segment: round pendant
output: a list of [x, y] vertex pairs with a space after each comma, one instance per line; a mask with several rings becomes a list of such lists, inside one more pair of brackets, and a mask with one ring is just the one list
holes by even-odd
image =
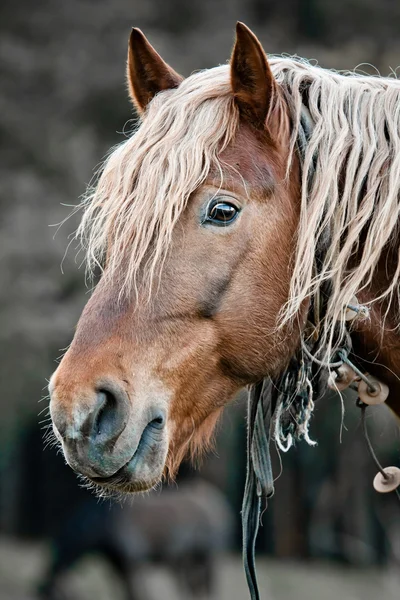
[[375, 490], [380, 493], [388, 493], [393, 491], [400, 486], [400, 469], [394, 466], [384, 467], [383, 471], [387, 474], [387, 478], [384, 477], [381, 472], [378, 472], [373, 481], [373, 485]]
[[358, 394], [361, 401], [368, 405], [377, 405], [381, 404], [385, 402], [389, 394], [389, 389], [387, 385], [368, 375], [366, 375], [371, 385], [371, 388], [365, 381], [361, 380], [358, 385]]

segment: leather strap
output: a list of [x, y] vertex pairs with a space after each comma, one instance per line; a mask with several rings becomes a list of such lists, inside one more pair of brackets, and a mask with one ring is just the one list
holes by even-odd
[[269, 447], [272, 415], [272, 407], [271, 380], [267, 379], [251, 387], [249, 391], [248, 402], [247, 462], [247, 471], [242, 510], [243, 560], [244, 568], [250, 593], [251, 600], [260, 600], [255, 564], [255, 546], [260, 520], [261, 504], [264, 499], [266, 507], [267, 501], [274, 493], [274, 484]]

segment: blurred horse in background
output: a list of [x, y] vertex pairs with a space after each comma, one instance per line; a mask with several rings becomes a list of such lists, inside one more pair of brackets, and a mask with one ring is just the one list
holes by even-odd
[[[128, 55], [128, 80], [131, 97], [143, 120], [135, 133], [111, 154], [93, 191], [88, 196], [80, 231], [86, 243], [89, 267], [101, 265], [103, 274], [80, 319], [73, 342], [50, 381], [51, 412], [55, 434], [71, 467], [96, 485], [101, 494], [105, 490], [133, 492], [149, 489], [159, 482], [165, 470], [175, 473], [184, 455], [207, 446], [222, 410], [239, 389], [267, 378], [279, 379], [296, 357], [296, 365], [303, 364], [308, 343], [318, 342], [313, 359], [329, 360], [345, 339], [351, 339], [354, 361], [390, 385], [389, 405], [400, 414], [399, 393], [400, 341], [398, 331], [400, 264], [399, 258], [400, 112], [400, 82], [394, 79], [340, 74], [318, 68], [302, 60], [280, 57], [268, 59], [255, 35], [240, 23], [230, 63], [183, 79], [161, 58], [139, 30], [132, 30]], [[354, 295], [370, 309], [370, 319], [357, 319], [347, 332], [344, 314]], [[306, 377], [304, 381], [311, 403], [314, 379]]]
[[113, 566], [123, 582], [128, 600], [152, 600], [151, 591], [146, 591], [142, 576], [144, 567], [157, 565], [167, 569], [176, 585], [176, 598], [214, 598], [216, 593], [216, 571], [220, 554], [232, 545], [233, 519], [231, 510], [221, 491], [184, 466], [185, 473], [178, 476], [178, 484], [169, 486], [144, 497], [137, 497], [132, 504], [122, 506], [105, 502], [94, 505], [90, 497], [77, 505], [52, 542], [52, 560], [47, 574], [39, 587], [39, 597], [48, 600], [58, 600], [66, 597], [63, 587], [63, 575], [84, 557], [91, 554], [101, 555]]

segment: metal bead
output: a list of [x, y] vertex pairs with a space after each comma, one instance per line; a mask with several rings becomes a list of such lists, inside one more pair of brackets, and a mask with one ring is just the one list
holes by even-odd
[[356, 374], [350, 366], [344, 363], [336, 371], [332, 371], [329, 376], [328, 381], [328, 388], [338, 391], [342, 391], [346, 389], [357, 378]]
[[400, 469], [394, 466], [390, 466], [383, 469], [383, 471], [388, 475], [388, 479], [384, 477], [381, 472], [378, 472], [373, 481], [373, 486], [376, 491], [380, 493], [388, 493], [393, 491], [400, 486]]
[[387, 385], [368, 375], [367, 376], [369, 381], [371, 385], [374, 389], [372, 390], [367, 383], [361, 380], [358, 385], [358, 394], [360, 399], [364, 404], [371, 405], [377, 405], [381, 404], [385, 402], [389, 394], [389, 389]]

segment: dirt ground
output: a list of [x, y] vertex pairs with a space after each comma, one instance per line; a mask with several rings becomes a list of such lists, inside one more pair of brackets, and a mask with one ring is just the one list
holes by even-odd
[[[398, 600], [400, 596], [400, 572], [386, 570], [382, 571], [371, 569], [358, 570], [317, 563], [300, 563], [281, 562], [259, 558], [258, 569], [262, 598], [270, 600]], [[46, 547], [42, 545], [17, 542], [6, 538], [0, 538], [0, 600], [35, 600], [32, 591], [45, 568], [48, 557]], [[101, 558], [91, 557], [81, 562], [65, 579], [63, 587], [67, 597], [76, 600], [124, 600], [124, 593], [121, 583], [108, 565]], [[222, 558], [219, 565], [218, 588], [215, 600], [243, 600], [248, 598], [240, 557], [236, 555]], [[164, 600], [176, 600], [180, 597], [169, 575], [162, 570], [149, 567], [143, 570], [141, 581], [143, 588], [143, 595]]]

